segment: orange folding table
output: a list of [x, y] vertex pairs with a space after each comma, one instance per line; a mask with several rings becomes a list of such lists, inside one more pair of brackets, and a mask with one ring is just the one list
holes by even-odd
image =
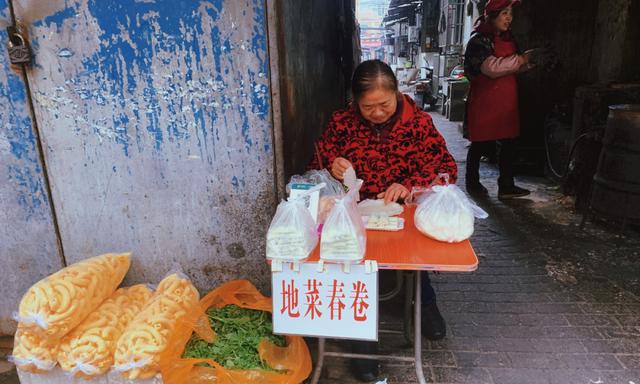
[[[403, 230], [395, 232], [377, 231], [367, 231], [367, 239], [366, 252], [364, 260], [376, 260], [379, 269], [414, 272], [413, 284], [406, 284], [405, 301], [405, 307], [410, 309], [411, 297], [416, 296], [413, 307], [414, 327], [414, 334], [413, 338], [414, 354], [413, 358], [390, 355], [371, 355], [325, 351], [325, 338], [319, 338], [318, 347], [318, 357], [311, 384], [315, 384], [319, 381], [325, 357], [333, 357], [377, 359], [414, 362], [418, 383], [426, 383], [422, 366], [421, 343], [421, 271], [471, 272], [477, 269], [478, 259], [468, 240], [458, 243], [444, 243], [429, 238], [418, 231], [414, 224], [413, 218], [415, 210], [415, 205], [408, 205], [401, 216], [405, 221]], [[380, 300], [390, 299], [402, 290], [402, 280], [398, 278], [398, 283], [393, 292], [385, 297], [380, 296]], [[317, 263], [319, 259], [319, 246], [305, 262], [306, 263]], [[405, 336], [409, 320], [405, 314]]]

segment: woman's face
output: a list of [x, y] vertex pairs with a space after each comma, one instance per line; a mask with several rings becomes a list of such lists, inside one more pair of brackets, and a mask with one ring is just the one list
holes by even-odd
[[380, 124], [384, 123], [390, 119], [396, 111], [397, 105], [397, 100], [396, 91], [394, 91], [382, 88], [377, 88], [364, 93], [358, 102], [358, 106], [361, 114], [365, 119], [375, 124]]
[[513, 18], [512, 11], [512, 7], [510, 6], [501, 11], [497, 18], [493, 21], [496, 28], [499, 32], [506, 32], [510, 27]]

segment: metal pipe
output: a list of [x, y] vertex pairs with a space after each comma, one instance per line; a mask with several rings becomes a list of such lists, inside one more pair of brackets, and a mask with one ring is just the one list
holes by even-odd
[[348, 353], [342, 352], [325, 352], [323, 356], [334, 357], [350, 358], [357, 359], [378, 360], [401, 361], [410, 362], [414, 362], [414, 357], [407, 357], [391, 355], [369, 354]]
[[381, 329], [377, 332], [387, 334], [403, 334], [404, 332], [405, 331], [393, 330], [385, 330]]
[[324, 360], [325, 354], [326, 356], [325, 349], [325, 338], [318, 338], [318, 353], [316, 366], [314, 370], [313, 376], [309, 384], [317, 384], [320, 378], [322, 372]]
[[421, 338], [422, 338], [421, 331], [421, 272], [416, 270], [415, 285], [415, 292], [414, 315], [415, 313], [414, 322], [414, 341], [415, 363], [415, 367], [418, 383], [423, 384], [427, 383], [424, 375], [422, 363]]
[[403, 330], [405, 340], [411, 345], [413, 344], [413, 336], [411, 328], [412, 305], [413, 305], [414, 294], [413, 279], [409, 278], [405, 282], [406, 287], [405, 292], [404, 312], [403, 319]]

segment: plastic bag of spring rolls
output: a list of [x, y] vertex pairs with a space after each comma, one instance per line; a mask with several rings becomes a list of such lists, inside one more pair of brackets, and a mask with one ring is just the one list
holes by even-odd
[[418, 205], [414, 215], [414, 222], [419, 231], [427, 236], [440, 241], [452, 243], [458, 242], [468, 239], [474, 232], [474, 218], [487, 218], [488, 214], [467, 197], [463, 191], [454, 184], [448, 184], [448, 176], [444, 176], [445, 185], [434, 185], [427, 189], [414, 188], [412, 193], [415, 201]]
[[233, 305], [243, 308], [268, 312], [272, 311], [272, 300], [262, 295], [248, 280], [236, 280], [227, 283], [213, 290], [202, 299], [199, 306], [186, 316], [180, 319], [175, 331], [168, 342], [168, 346], [162, 354], [161, 359], [162, 378], [165, 384], [204, 384], [208, 383], [225, 384], [291, 384], [303, 382], [311, 373], [311, 357], [304, 339], [299, 336], [286, 336], [286, 346], [277, 346], [264, 339], [258, 344], [257, 351], [260, 357], [272, 370], [254, 369], [250, 370], [225, 368], [218, 362], [210, 358], [183, 358], [182, 354], [190, 339], [194, 334], [209, 342], [213, 342], [216, 336], [210, 325], [206, 313], [210, 308], [222, 308], [229, 305]]
[[160, 372], [159, 357], [167, 346], [167, 341], [174, 331], [177, 320], [193, 310], [198, 305], [199, 297], [198, 292], [189, 279], [179, 273], [174, 273], [163, 279], [150, 299], [144, 307], [127, 326], [118, 340], [114, 357], [114, 369], [130, 380], [151, 378]]
[[43, 337], [40, 335], [32, 332], [29, 328], [25, 328], [23, 324], [19, 324], [14, 339], [14, 347], [12, 355], [9, 357], [9, 361], [13, 363], [21, 370], [33, 373], [44, 373], [53, 369], [56, 365], [56, 360], [58, 348], [58, 340], [51, 340]]
[[90, 379], [107, 372], [113, 364], [117, 342], [125, 328], [142, 309], [150, 299], [152, 292], [146, 285], [141, 284], [131, 287], [118, 289], [93, 312], [77, 327], [61, 340], [58, 351], [58, 361], [63, 370], [78, 378]]
[[18, 312], [15, 317], [24, 327], [49, 339], [60, 339], [68, 333], [79, 324], [108, 297], [113, 293], [122, 281], [130, 266], [130, 252], [121, 254], [106, 254], [90, 258], [71, 265], [34, 284], [26, 293], [21, 300]]
[[316, 246], [318, 241], [318, 235], [315, 222], [305, 205], [304, 198], [291, 199], [290, 197], [289, 201], [282, 201], [278, 206], [267, 233], [266, 257], [270, 259], [276, 259], [290, 261], [298, 261], [306, 259]]
[[359, 180], [354, 187], [353, 186], [344, 198], [337, 200], [326, 221], [323, 228], [320, 243], [320, 258], [325, 260], [338, 261], [358, 261], [364, 258], [366, 247], [366, 233], [364, 224], [357, 208], [357, 198], [363, 181]]

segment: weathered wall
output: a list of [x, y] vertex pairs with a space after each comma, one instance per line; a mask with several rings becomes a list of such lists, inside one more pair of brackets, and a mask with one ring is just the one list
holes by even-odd
[[134, 258], [127, 282], [157, 281], [178, 263], [203, 292], [230, 278], [247, 277], [263, 288], [268, 284], [264, 255], [264, 236], [275, 202], [272, 135], [269, 98], [265, 3], [257, 0], [170, 0], [144, 1], [94, 0], [14, 0], [17, 16], [29, 26], [36, 62], [29, 74], [41, 134], [66, 258], [70, 263], [106, 251], [133, 251]]
[[293, 174], [303, 172], [313, 153], [313, 144], [324, 129], [333, 111], [345, 106], [346, 98], [347, 81], [350, 77], [353, 65], [351, 41], [352, 27], [345, 8], [351, 8], [351, 1], [341, 0], [310, 0], [302, 2], [295, 0], [281, 0], [277, 2], [279, 21], [280, 79], [285, 174], [287, 178]]
[[11, 314], [15, 311], [18, 300], [32, 282], [39, 280], [62, 266], [62, 259], [57, 246], [51, 210], [36, 141], [36, 137], [30, 113], [25, 85], [18, 73], [11, 70], [6, 49], [8, 42], [6, 27], [12, 24], [7, 0], [0, 0], [0, 263], [3, 271], [0, 275], [0, 334], [14, 332], [15, 325], [11, 319]]
[[519, 77], [519, 87], [521, 122], [520, 158], [519, 165], [522, 171], [539, 174], [544, 173], [544, 122], [555, 104], [565, 102], [571, 103], [576, 86], [591, 82], [592, 72], [588, 66], [592, 56], [592, 45], [594, 38], [594, 23], [598, 9], [598, 0], [568, 0], [554, 3], [552, 7], [544, 0], [530, 0], [515, 8], [514, 24], [513, 28], [519, 47], [523, 50], [539, 47], [551, 48], [558, 56], [558, 66], [551, 71], [537, 69]]
[[622, 80], [627, 81], [640, 82], [640, 1], [632, 1], [628, 9], [629, 14], [626, 34], [625, 39], [625, 43], [622, 50], [623, 56], [621, 71], [621, 76]]
[[600, 0], [598, 14], [594, 24], [595, 28], [595, 39], [593, 45], [594, 55], [591, 62], [590, 69], [593, 75], [593, 80], [602, 83], [631, 81], [640, 79], [640, 51], [639, 47], [640, 31], [640, 2], [633, 0]]

